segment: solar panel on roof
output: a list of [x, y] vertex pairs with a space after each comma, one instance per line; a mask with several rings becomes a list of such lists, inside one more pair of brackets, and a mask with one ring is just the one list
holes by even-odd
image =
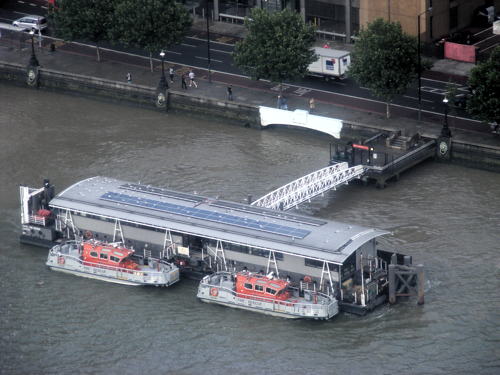
[[169, 203], [146, 198], [137, 197], [115, 192], [107, 192], [100, 197], [100, 199], [108, 201], [157, 210], [169, 213], [201, 219], [219, 223], [227, 224], [249, 229], [254, 229], [265, 232], [292, 237], [297, 238], [303, 238], [308, 235], [310, 231], [298, 228], [252, 219], [206, 210]]
[[193, 202], [199, 203], [204, 201], [205, 199], [204, 197], [200, 197], [190, 194], [177, 192], [161, 188], [153, 187], [147, 185], [127, 183], [120, 186], [120, 188], [133, 191], [148, 193], [156, 195], [168, 197]]
[[220, 201], [210, 202], [211, 206], [230, 209], [239, 211], [243, 212], [247, 212], [264, 216], [277, 218], [290, 221], [318, 226], [325, 225], [327, 222], [323, 220], [295, 215], [278, 211], [266, 210], [256, 206], [251, 206], [233, 202]]

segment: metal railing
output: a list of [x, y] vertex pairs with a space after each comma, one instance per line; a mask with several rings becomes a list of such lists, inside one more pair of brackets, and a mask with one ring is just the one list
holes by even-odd
[[299, 204], [325, 192], [340, 185], [345, 184], [354, 179], [359, 177], [364, 173], [365, 169], [361, 164], [350, 168], [346, 162], [341, 162], [311, 173], [287, 184], [269, 193], [255, 201], [250, 205], [274, 209], [287, 210]]

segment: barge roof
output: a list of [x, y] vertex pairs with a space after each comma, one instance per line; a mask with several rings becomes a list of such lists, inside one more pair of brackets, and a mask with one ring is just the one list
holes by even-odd
[[279, 211], [213, 198], [128, 182], [112, 178], [97, 176], [77, 182], [53, 198], [50, 203], [52, 207], [159, 228], [237, 244], [250, 246], [340, 264], [359, 247], [374, 238], [390, 233], [386, 231]]

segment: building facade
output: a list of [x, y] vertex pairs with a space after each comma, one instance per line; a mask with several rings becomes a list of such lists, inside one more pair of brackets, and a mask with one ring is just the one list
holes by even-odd
[[[352, 42], [361, 28], [378, 18], [400, 22], [406, 33], [416, 36], [418, 32], [418, 22], [420, 21], [421, 41], [426, 42], [431, 42], [453, 33], [471, 24], [478, 9], [483, 6], [494, 6], [496, 10], [500, 10], [500, 0], [213, 0], [209, 2], [209, 11], [214, 19], [242, 23], [244, 18], [249, 15], [251, 8], [260, 8], [272, 11], [288, 8], [300, 12], [304, 20], [316, 25], [320, 36], [331, 39], [337, 39], [347, 42]], [[206, 2], [192, 3], [193, 7], [205, 8]]]

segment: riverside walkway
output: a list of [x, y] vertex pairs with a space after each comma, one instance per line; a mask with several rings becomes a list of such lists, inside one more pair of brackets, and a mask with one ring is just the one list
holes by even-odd
[[[96, 61], [95, 48], [55, 41], [55, 51], [51, 51], [49, 47], [51, 41], [47, 38], [43, 40], [42, 47], [36, 46], [35, 51], [41, 66], [46, 69], [124, 82], [126, 82], [127, 72], [132, 74], [132, 85], [136, 84], [151, 87], [156, 87], [160, 78], [161, 64], [158, 59], [154, 59], [154, 72], [150, 71], [148, 58], [107, 50], [101, 50], [102, 62]], [[422, 122], [407, 118], [398, 117], [396, 109], [394, 118], [386, 119], [383, 113], [369, 112], [356, 109], [345, 103], [341, 105], [326, 94], [315, 97], [316, 103], [315, 114], [338, 119], [372, 129], [391, 132], [398, 131], [408, 134], [417, 132], [424, 137], [435, 138], [439, 136], [442, 126], [440, 122]], [[187, 88], [187, 95], [207, 97], [226, 100], [228, 84], [232, 86], [234, 102], [245, 103], [250, 105], [275, 107], [277, 95], [275, 84], [263, 81], [253, 81], [244, 77], [217, 72], [212, 72], [209, 83], [206, 69], [193, 69], [197, 77], [198, 88]], [[27, 65], [31, 52], [31, 43], [29, 34], [2, 30], [2, 37], [0, 41], [0, 61]], [[500, 137], [489, 133], [457, 129], [454, 126], [454, 120], [450, 113], [449, 123], [453, 136], [453, 140], [479, 146], [496, 147], [500, 148]], [[308, 109], [309, 95], [299, 88], [292, 87], [287, 94], [289, 110]], [[175, 72], [174, 82], [170, 84], [170, 90], [182, 91], [180, 75], [189, 71], [190, 67], [186, 65], [173, 65]], [[165, 67], [167, 71], [171, 65], [166, 63]]]

